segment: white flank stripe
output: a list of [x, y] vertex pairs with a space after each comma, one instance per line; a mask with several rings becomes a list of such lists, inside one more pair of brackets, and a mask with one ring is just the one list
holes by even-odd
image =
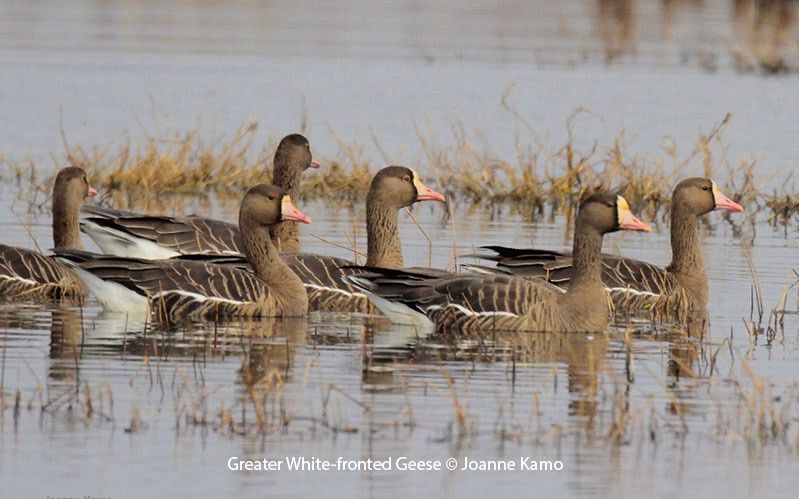
[[519, 317], [519, 315], [513, 313], [501, 311], [482, 311], [478, 312], [457, 304], [449, 303], [443, 306], [435, 305], [428, 306], [425, 310], [436, 310], [448, 308], [454, 308], [459, 310], [466, 315], [475, 316], [488, 316], [486, 317], [494, 316]]
[[4, 280], [24, 282], [24, 283], [34, 285], [40, 285], [37, 281], [30, 279], [23, 278], [15, 274], [13, 275], [0, 275], [0, 279]]
[[618, 291], [636, 295], [643, 296], [649, 296], [656, 297], [660, 296], [660, 293], [656, 293], [647, 291], [640, 291], [627, 287], [615, 287], [611, 288], [606, 288], [609, 292]]
[[324, 286], [314, 284], [305, 282], [307, 283], [303, 283], [306, 288], [310, 288], [320, 290], [339, 293], [343, 294], [347, 296], [359, 296], [368, 297], [368, 295], [364, 293], [351, 292], [343, 289]]
[[151, 299], [157, 303], [162, 296], [173, 295], [178, 295], [187, 297], [202, 303], [206, 302], [225, 303], [236, 305], [241, 305], [253, 303], [249, 301], [235, 300], [226, 298], [209, 296], [198, 293], [191, 292], [183, 290], [168, 290], [154, 295]]

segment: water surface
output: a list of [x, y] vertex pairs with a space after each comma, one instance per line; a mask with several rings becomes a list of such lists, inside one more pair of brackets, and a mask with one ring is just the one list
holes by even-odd
[[[342, 496], [453, 495], [468, 497], [530, 493], [552, 496], [791, 496], [796, 489], [798, 322], [790, 315], [776, 332], [748, 333], [753, 283], [744, 246], [750, 244], [767, 315], [799, 260], [796, 224], [773, 229], [759, 213], [754, 227], [741, 215], [730, 224], [714, 213], [702, 240], [711, 291], [709, 333], [699, 339], [666, 328], [618, 327], [597, 335], [491, 336], [480, 342], [424, 338], [376, 319], [317, 313], [305, 321], [183, 326], [170, 331], [148, 330], [102, 310], [93, 299], [82, 307], [5, 304], [0, 307], [3, 409], [0, 413], [0, 496], [58, 496], [161, 497], [338, 495]], [[259, 120], [261, 140], [296, 130], [306, 108], [313, 151], [332, 159], [340, 153], [336, 137], [365, 142], [364, 155], [377, 167], [384, 161], [369, 137], [372, 130], [392, 159], [425, 170], [416, 128], [443, 144], [452, 143], [450, 125], [459, 118], [500, 156], [511, 157], [519, 122], [499, 105], [505, 89], [547, 144], [565, 140], [565, 120], [578, 107], [590, 108], [575, 123], [577, 145], [608, 144], [624, 127], [636, 151], [648, 155], [673, 139], [684, 158], [698, 136], [731, 111], [734, 119], [724, 132], [731, 163], [754, 156], [759, 180], [779, 184], [798, 161], [795, 78], [734, 71], [729, 44], [740, 28], [731, 2], [635, 3], [632, 13], [606, 14], [615, 2], [504, 2], [490, 7], [479, 2], [335, 2], [71, 2], [8, 2], [0, 26], [0, 149], [8, 165], [33, 160], [44, 173], [63, 161], [60, 121], [70, 143], [102, 144], [198, 126], [208, 141], [231, 135], [247, 118]], [[456, 248], [451, 247], [453, 222], [429, 202], [413, 209], [433, 247], [404, 212], [400, 219], [407, 264], [453, 267], [453, 257], [486, 243], [564, 249], [571, 243], [563, 218], [532, 222], [524, 216], [456, 206]], [[306, 473], [230, 472], [225, 465], [231, 456], [249, 459], [313, 456], [327, 459], [446, 458], [561, 460], [561, 472], [316, 472]], [[2, 243], [35, 247], [26, 227], [44, 250], [51, 246], [49, 213], [25, 202], [26, 194], [7, 184], [0, 192]], [[325, 243], [311, 234], [346, 245], [363, 212], [316, 203], [300, 205], [316, 222], [303, 230], [304, 250], [351, 257], [351, 252]], [[605, 250], [664, 264], [669, 263], [668, 225], [657, 219], [654, 234], [613, 234], [606, 239]], [[236, 203], [212, 204], [211, 214], [234, 221]], [[188, 199], [185, 210], [205, 209], [206, 204]], [[787, 307], [797, 309], [797, 289], [793, 287]], [[701, 165], [690, 163], [685, 174], [701, 172]]]

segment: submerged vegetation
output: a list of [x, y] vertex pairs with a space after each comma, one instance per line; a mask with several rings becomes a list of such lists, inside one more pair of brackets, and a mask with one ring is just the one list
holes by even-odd
[[[647, 218], [663, 217], [673, 187], [679, 179], [693, 175], [713, 177], [730, 196], [746, 207], [751, 217], [765, 209], [771, 222], [788, 222], [799, 210], [799, 192], [791, 192], [791, 173], [781, 183], [785, 191], [767, 190], [761, 186], [774, 182], [781, 173], [765, 178], [757, 174], [756, 161], [750, 158], [730, 159], [723, 138], [723, 130], [732, 118], [727, 114], [707, 132], [701, 133], [686, 153], [680, 153], [677, 145], [667, 141], [660, 151], [646, 155], [631, 153], [631, 141], [623, 129], [610, 144], [593, 144], [587, 149], [578, 148], [572, 123], [584, 110], [577, 109], [566, 121], [567, 141], [553, 147], [539, 139], [530, 123], [510, 103], [506, 92], [501, 105], [518, 120], [513, 158], [495, 153], [478, 132], [469, 133], [462, 122], [453, 123], [451, 143], [432, 142], [422, 130], [417, 131], [421, 156], [405, 163], [409, 166], [427, 165], [419, 171], [455, 201], [474, 209], [511, 209], [534, 218], [560, 213], [570, 214], [585, 193], [600, 187], [627, 186], [625, 197]], [[219, 202], [235, 202], [250, 185], [271, 180], [272, 156], [277, 141], [273, 138], [256, 147], [257, 124], [250, 121], [225, 141], [206, 142], [200, 129], [149, 136], [142, 145], [135, 145], [129, 139], [118, 145], [84, 147], [64, 139], [65, 157], [57, 164], [79, 166], [87, 170], [107, 202], [121, 208], [179, 210], [185, 197], [213, 195]], [[373, 173], [391, 161], [375, 136], [368, 138], [384, 158], [382, 164], [365, 156], [365, 143], [357, 139], [345, 141], [330, 130], [339, 150], [333, 155], [314, 149], [325, 165], [320, 170], [305, 172], [302, 189], [305, 200], [321, 199], [342, 206], [358, 206], [365, 196]], [[4, 176], [33, 192], [34, 203], [42, 204], [50, 190], [51, 170], [31, 162], [10, 164]]]

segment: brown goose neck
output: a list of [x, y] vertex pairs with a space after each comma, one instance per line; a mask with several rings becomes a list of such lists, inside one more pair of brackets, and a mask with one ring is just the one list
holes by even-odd
[[601, 273], [602, 273], [601, 253], [603, 238], [603, 234], [598, 230], [592, 226], [586, 223], [582, 223], [578, 220], [575, 230], [573, 246], [573, 263], [575, 272], [569, 290], [575, 290], [581, 287], [596, 286], [602, 287]]
[[699, 239], [698, 230], [699, 222], [698, 217], [674, 206], [671, 212], [671, 236], [672, 260], [669, 270], [679, 273], [704, 273], [703, 257], [699, 248]]
[[296, 199], [299, 193], [301, 178], [304, 168], [298, 165], [293, 164], [289, 159], [276, 155], [274, 162], [272, 181], [273, 184], [283, 189], [289, 195]]
[[307, 296], [303, 284], [299, 278], [282, 259], [272, 242], [269, 233], [269, 229], [263, 225], [250, 225], [245, 221], [241, 221], [241, 234], [245, 256], [257, 275], [280, 300], [287, 309], [302, 309], [301, 316], [306, 312], [303, 308], [307, 308]]
[[68, 192], [64, 192], [54, 191], [53, 200], [53, 221], [52, 225], [54, 245], [58, 247], [82, 250], [83, 246], [80, 237], [80, 207], [82, 200], [70, 196]]
[[403, 268], [404, 264], [398, 226], [398, 218], [397, 209], [386, 205], [377, 200], [371, 194], [367, 199], [367, 211], [366, 215], [367, 227], [367, 266], [391, 268]]

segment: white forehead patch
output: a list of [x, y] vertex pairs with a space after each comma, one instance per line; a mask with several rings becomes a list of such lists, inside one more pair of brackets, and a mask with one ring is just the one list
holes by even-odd
[[623, 222], [626, 214], [631, 212], [629, 205], [625, 198], [617, 194], [617, 222], [620, 226]]
[[422, 184], [419, 178], [419, 176], [415, 169], [411, 169], [412, 175], [413, 175], [412, 180], [412, 182], [417, 189], [418, 190], [422, 189]]

